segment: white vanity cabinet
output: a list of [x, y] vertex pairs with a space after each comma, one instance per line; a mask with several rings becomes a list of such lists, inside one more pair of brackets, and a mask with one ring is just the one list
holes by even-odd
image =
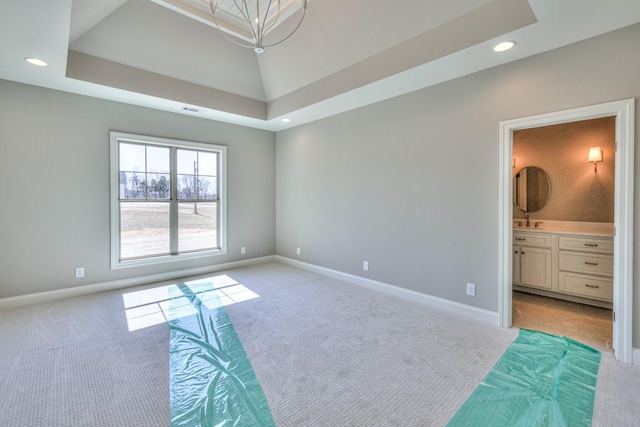
[[610, 308], [613, 298], [613, 237], [609, 235], [515, 228], [513, 232], [513, 289]]
[[588, 236], [559, 236], [559, 279], [558, 284], [559, 292], [568, 294], [611, 302], [613, 298], [613, 237], [607, 237], [603, 238]]
[[513, 239], [513, 284], [551, 290], [552, 288], [552, 266], [551, 235], [534, 232], [514, 232]]

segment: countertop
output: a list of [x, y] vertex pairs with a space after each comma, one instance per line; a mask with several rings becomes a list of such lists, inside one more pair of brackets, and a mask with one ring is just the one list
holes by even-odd
[[[604, 237], [609, 236], [613, 236], [613, 223], [596, 223], [561, 221], [541, 220], [537, 220], [530, 219], [530, 227], [516, 225], [521, 221], [524, 225], [527, 220], [514, 219], [513, 231], [550, 232], [560, 234], [577, 234]], [[541, 223], [539, 227], [533, 226], [537, 223]]]

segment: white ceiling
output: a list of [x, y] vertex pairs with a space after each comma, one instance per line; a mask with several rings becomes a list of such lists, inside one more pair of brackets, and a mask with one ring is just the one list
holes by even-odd
[[[406, 0], [394, 3], [384, 0], [309, 0], [306, 18], [297, 32], [283, 44], [269, 48], [261, 55], [230, 43], [214, 28], [163, 6], [156, 0], [0, 0], [0, 78], [76, 93], [275, 131], [315, 120], [565, 45], [640, 22], [640, 0], [454, 0]], [[501, 54], [494, 53], [491, 48], [502, 40], [517, 40], [516, 48]], [[33, 67], [24, 61], [24, 57], [38, 57], [50, 63], [46, 68]], [[200, 112], [185, 112], [184, 107], [196, 108]], [[290, 124], [281, 123], [284, 116], [292, 119]]]

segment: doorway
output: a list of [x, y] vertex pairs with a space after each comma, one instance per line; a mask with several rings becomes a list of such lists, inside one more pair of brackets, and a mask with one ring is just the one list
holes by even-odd
[[[516, 130], [512, 136], [513, 159], [513, 216], [514, 226], [513, 261], [512, 326], [566, 336], [600, 350], [612, 352], [612, 296], [612, 261], [614, 210], [615, 116]], [[592, 146], [604, 162], [593, 164], [586, 162]]]
[[632, 312], [633, 234], [633, 173], [634, 99], [620, 101], [500, 122], [500, 202], [499, 225], [501, 233], [499, 241], [499, 264], [500, 272], [499, 283], [500, 323], [502, 327], [512, 327], [512, 286], [513, 273], [512, 242], [513, 236], [512, 183], [513, 135], [514, 131], [611, 116], [615, 116], [615, 132], [616, 146], [615, 169], [613, 285], [613, 349], [616, 358], [627, 363], [632, 363]]

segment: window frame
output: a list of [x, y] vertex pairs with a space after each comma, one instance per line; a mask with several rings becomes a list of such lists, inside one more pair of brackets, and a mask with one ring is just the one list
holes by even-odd
[[[111, 269], [115, 269], [164, 264], [168, 262], [181, 261], [227, 254], [227, 163], [227, 147], [222, 145], [150, 136], [111, 131], [110, 136], [110, 211]], [[132, 259], [120, 260], [120, 200], [119, 185], [120, 181], [119, 146], [121, 142], [151, 146], [158, 146], [179, 149], [193, 150], [218, 153], [217, 185], [218, 189], [217, 199], [218, 207], [217, 228], [218, 248], [193, 251], [181, 253], [149, 256]], [[173, 162], [170, 167], [170, 182], [175, 183], [174, 175], [178, 176], [176, 166]], [[168, 204], [180, 204], [180, 198], [173, 199], [175, 192], [172, 187], [169, 197]], [[171, 240], [177, 237], [179, 227], [170, 227]], [[177, 212], [169, 214], [177, 215]]]

